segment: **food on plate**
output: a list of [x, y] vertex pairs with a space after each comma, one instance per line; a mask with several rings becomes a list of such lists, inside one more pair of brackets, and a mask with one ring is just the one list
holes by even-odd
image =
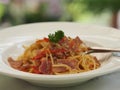
[[44, 39], [39, 39], [32, 43], [30, 46], [26, 47], [25, 46], [25, 50], [22, 55], [18, 56], [18, 58], [16, 59], [11, 58], [13, 57], [8, 57], [8, 61], [11, 67], [18, 70], [31, 73], [38, 74], [56, 75], [63, 74], [71, 74], [84, 72], [92, 70], [94, 70], [100, 67], [100, 63], [95, 56], [93, 56], [89, 54], [85, 54], [85, 50], [86, 52], [88, 49], [88, 48], [81, 39], [77, 36], [75, 38], [67, 37], [64, 33], [64, 32], [60, 30], [56, 32], [54, 33], [56, 34], [49, 34], [48, 37], [42, 38]]

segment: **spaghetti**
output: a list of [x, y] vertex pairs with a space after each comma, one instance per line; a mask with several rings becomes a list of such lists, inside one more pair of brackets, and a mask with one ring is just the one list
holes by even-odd
[[53, 42], [50, 41], [49, 38], [45, 38], [37, 40], [32, 44], [28, 47], [25, 47], [25, 49], [24, 53], [17, 58], [17, 60], [13, 60], [10, 56], [8, 59], [9, 64], [14, 68], [21, 71], [33, 73], [38, 74], [58, 75], [61, 74], [72, 74], [77, 73], [84, 72], [96, 69], [100, 67], [100, 64], [96, 57], [93, 56], [89, 54], [85, 54], [84, 52], [88, 50], [88, 47], [81, 41], [79, 37], [74, 38], [64, 36], [64, 37], [60, 39], [57, 43]]

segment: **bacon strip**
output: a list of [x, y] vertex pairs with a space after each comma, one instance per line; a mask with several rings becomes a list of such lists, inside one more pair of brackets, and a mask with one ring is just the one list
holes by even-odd
[[20, 68], [22, 65], [23, 64], [22, 61], [18, 61], [12, 60], [14, 59], [10, 57], [9, 56], [8, 61], [11, 67], [15, 68], [16, 69], [20, 69]]
[[40, 64], [39, 69], [40, 73], [45, 74], [51, 74], [52, 72], [52, 65], [51, 61], [46, 59], [47, 58], [42, 58], [41, 61], [41, 66]]

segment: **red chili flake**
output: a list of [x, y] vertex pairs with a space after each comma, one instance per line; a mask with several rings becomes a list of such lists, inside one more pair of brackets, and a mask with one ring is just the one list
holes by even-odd
[[41, 57], [45, 57], [46, 53], [48, 53], [48, 50], [44, 50], [39, 53], [34, 57], [33, 58], [32, 60], [37, 60], [43, 58]]
[[44, 40], [44, 41], [49, 42], [49, 39], [45, 37]]

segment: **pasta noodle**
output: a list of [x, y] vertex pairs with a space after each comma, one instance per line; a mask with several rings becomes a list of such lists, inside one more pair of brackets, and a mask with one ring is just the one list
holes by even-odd
[[33, 73], [38, 74], [47, 74], [52, 75], [67, 74], [71, 74], [84, 72], [96, 69], [100, 67], [100, 64], [96, 57], [93, 56], [89, 54], [85, 54], [84, 52], [88, 50], [88, 48], [79, 37], [73, 38], [64, 36], [60, 41], [56, 43], [52, 42], [47, 38], [40, 39], [35, 41], [34, 43], [27, 47], [25, 47], [25, 50], [23, 54], [19, 56], [16, 60], [14, 60], [10, 57], [9, 56], [8, 60], [11, 66], [12, 67], [21, 71]]

